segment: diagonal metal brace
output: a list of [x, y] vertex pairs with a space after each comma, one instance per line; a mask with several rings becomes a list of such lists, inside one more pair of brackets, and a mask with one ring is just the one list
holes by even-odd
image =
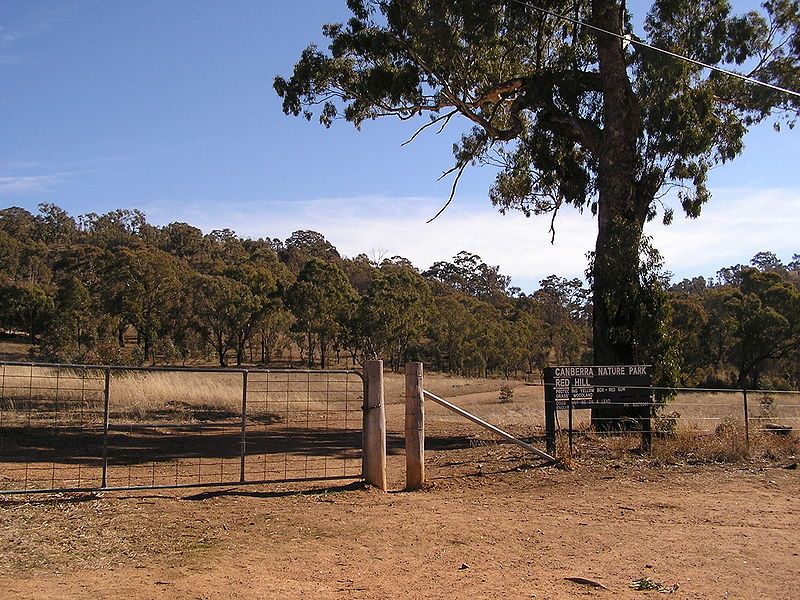
[[489, 430], [510, 442], [519, 446], [538, 456], [554, 463], [560, 462], [554, 457], [517, 438], [503, 430], [491, 424], [461, 408], [427, 391], [423, 390], [424, 396], [488, 430]]

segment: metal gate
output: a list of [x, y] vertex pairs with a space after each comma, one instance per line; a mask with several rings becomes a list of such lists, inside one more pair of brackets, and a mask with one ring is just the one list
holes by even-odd
[[0, 493], [119, 490], [230, 485], [362, 477], [362, 411], [367, 383], [359, 371], [345, 370], [137, 368], [0, 362]]

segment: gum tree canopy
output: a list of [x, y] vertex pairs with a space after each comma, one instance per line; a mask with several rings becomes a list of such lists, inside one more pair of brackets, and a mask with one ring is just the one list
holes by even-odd
[[[654, 326], [652, 301], [640, 261], [643, 225], [658, 214], [668, 223], [673, 210], [660, 199], [668, 191], [686, 214], [695, 218], [710, 195], [706, 183], [709, 168], [739, 155], [747, 128], [767, 118], [792, 126], [800, 108], [798, 96], [747, 82], [544, 13], [537, 6], [625, 37], [633, 28], [624, 2], [607, 0], [491, 0], [347, 0], [353, 16], [346, 24], [328, 24], [322, 29], [331, 42], [326, 52], [312, 45], [303, 52], [290, 78], [277, 77], [274, 84], [287, 114], [317, 117], [325, 127], [341, 117], [359, 127], [366, 120], [387, 116], [421, 120], [422, 127], [440, 128], [460, 119], [471, 126], [454, 148], [456, 177], [468, 164], [493, 165], [500, 168], [489, 197], [501, 211], [517, 209], [526, 214], [554, 213], [565, 204], [591, 211], [598, 218], [598, 233], [592, 269], [594, 361], [601, 365], [649, 360], [645, 346]], [[796, 0], [768, 0], [761, 11], [734, 16], [727, 0], [656, 0], [644, 20], [646, 43], [792, 90], [800, 89], [800, 11]]]

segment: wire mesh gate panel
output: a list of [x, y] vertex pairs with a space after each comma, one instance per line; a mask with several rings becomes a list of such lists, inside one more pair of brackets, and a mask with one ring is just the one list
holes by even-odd
[[101, 485], [105, 403], [105, 370], [77, 367], [68, 369], [4, 364], [0, 368], [0, 491], [62, 488], [80, 488]]
[[293, 372], [248, 373], [248, 390], [246, 408], [247, 436], [243, 471], [245, 478], [259, 480], [282, 480], [315, 478], [350, 477], [361, 475], [362, 411], [364, 388], [361, 379], [350, 374], [330, 373], [321, 376], [317, 373], [300, 374]]
[[365, 387], [361, 374], [353, 371], [259, 370], [188, 370], [0, 363], [0, 493], [201, 486], [361, 477], [362, 409]]

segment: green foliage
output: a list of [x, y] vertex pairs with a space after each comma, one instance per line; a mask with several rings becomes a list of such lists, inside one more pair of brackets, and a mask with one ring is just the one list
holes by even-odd
[[352, 311], [357, 298], [344, 273], [335, 263], [326, 262], [317, 258], [312, 258], [304, 266], [298, 275], [296, 281], [288, 290], [286, 299], [287, 305], [296, 318], [294, 329], [307, 335], [308, 341], [308, 356], [309, 366], [313, 365], [315, 339], [319, 345], [322, 368], [326, 363], [326, 350], [341, 330], [341, 324]]
[[318, 232], [309, 230], [297, 230], [284, 243], [279, 254], [282, 260], [292, 273], [297, 273], [313, 258], [328, 262], [329, 261], [337, 262], [340, 258], [339, 254], [335, 247]]
[[171, 254], [179, 258], [183, 258], [187, 259], [196, 256], [204, 251], [205, 241], [201, 230], [185, 223], [175, 222], [162, 228], [161, 235], [161, 242], [159, 246], [162, 250]]
[[761, 252], [753, 260], [762, 270], [740, 265], [721, 270], [720, 285], [689, 294], [678, 288], [671, 291], [670, 303], [673, 310], [671, 329], [680, 349], [681, 368], [684, 382], [689, 384], [734, 385], [738, 387], [787, 386], [793, 387], [797, 380], [793, 370], [800, 344], [800, 287], [789, 270], [776, 268], [780, 263], [773, 253]]
[[28, 332], [31, 341], [35, 343], [38, 336], [53, 319], [55, 306], [52, 295], [45, 289], [34, 283], [20, 282], [0, 286], [0, 317], [7, 328]]
[[105, 299], [110, 311], [121, 316], [123, 322], [131, 324], [135, 327], [143, 342], [143, 362], [155, 358], [150, 355], [154, 344], [165, 333], [170, 313], [180, 299], [182, 274], [180, 263], [170, 255], [153, 248], [124, 248], [119, 251], [109, 265], [105, 276]]
[[[696, 218], [710, 195], [707, 185], [708, 170], [739, 155], [747, 128], [769, 117], [792, 126], [800, 108], [799, 98], [754, 85], [634, 44], [622, 44], [618, 37], [545, 15], [522, 2], [463, 2], [380, 0], [349, 0], [353, 17], [345, 24], [328, 24], [322, 29], [330, 44], [326, 52], [313, 45], [304, 50], [289, 77], [275, 77], [274, 86], [286, 114], [318, 119], [327, 128], [339, 117], [360, 128], [365, 121], [388, 116], [423, 120], [419, 130], [460, 122], [467, 129], [454, 148], [454, 188], [467, 165], [490, 165], [499, 169], [489, 198], [501, 211], [520, 210], [526, 215], [556, 212], [565, 205], [589, 210], [598, 217], [598, 235], [591, 268], [593, 353], [596, 364], [654, 362], [659, 384], [677, 383], [679, 350], [668, 334], [670, 307], [642, 233], [645, 223], [657, 215], [665, 187], [677, 189], [676, 200], [685, 214]], [[647, 40], [662, 49], [724, 67], [748, 68], [752, 77], [790, 89], [800, 89], [800, 13], [792, 0], [766, 0], [762, 13], [733, 14], [728, 0], [654, 0], [643, 22]], [[568, 15], [623, 37], [632, 30], [625, 2], [554, 1], [546, 4], [549, 11]], [[472, 283], [459, 264], [436, 263], [428, 275], [458, 291], [471, 293]], [[503, 362], [517, 361], [505, 327], [495, 328], [495, 343], [477, 351], [474, 365], [489, 368], [493, 347], [502, 347]], [[670, 222], [676, 207], [664, 206], [663, 221]]]
[[[608, 337], [611, 344], [631, 349], [628, 362], [634, 364], [653, 364], [653, 384], [659, 387], [676, 387], [680, 379], [679, 346], [670, 329], [672, 307], [665, 289], [670, 275], [663, 270], [663, 261], [661, 255], [651, 244], [649, 238], [643, 237], [640, 242], [636, 264], [638, 265], [635, 285], [626, 285], [627, 278], [612, 278], [615, 284], [614, 290], [606, 291], [605, 303], [608, 311]], [[672, 393], [659, 391], [656, 399], [663, 403]], [[603, 271], [613, 271], [611, 264], [604, 264]], [[591, 264], [586, 275], [592, 275]], [[596, 265], [593, 273], [598, 273]]]
[[681, 416], [681, 413], [677, 411], [673, 411], [666, 414], [659, 414], [654, 417], [652, 421], [652, 427], [654, 432], [658, 435], [663, 436], [667, 436], [676, 434], [679, 420]]
[[[534, 377], [548, 364], [591, 364], [593, 296], [580, 280], [549, 275], [530, 296], [510, 287], [508, 278], [473, 254], [461, 252], [450, 262], [440, 261], [422, 275], [408, 260], [396, 256], [377, 264], [364, 255], [344, 258], [316, 232], [296, 232], [288, 241], [243, 239], [227, 229], [206, 234], [184, 223], [157, 228], [147, 223], [143, 215], [122, 211], [75, 220], [55, 206], [44, 206], [39, 216], [14, 208], [0, 210], [0, 292], [0, 330], [36, 340], [35, 358], [101, 364], [206, 361], [213, 357], [220, 364], [272, 361], [296, 357], [328, 363], [332, 352], [355, 364], [367, 357], [380, 357], [397, 370], [406, 360], [423, 360], [433, 369], [474, 376]], [[611, 305], [647, 335], [634, 336], [631, 327], [615, 329], [616, 336], [634, 341], [632, 360], [656, 365], [656, 383], [697, 385], [797, 388], [800, 377], [800, 281], [794, 260], [784, 263], [771, 252], [759, 252], [752, 261], [759, 269], [738, 265], [721, 270], [719, 281], [691, 278], [664, 290], [667, 278], [657, 252], [643, 241], [637, 269], [638, 287], [629, 288], [629, 301]], [[295, 277], [289, 266], [301, 254], [298, 248], [321, 255], [307, 260]], [[73, 224], [88, 222], [104, 224], [88, 230]]]
[[431, 307], [431, 297], [427, 282], [412, 268], [385, 261], [382, 266], [374, 272], [369, 286], [361, 298], [353, 315], [350, 332], [359, 338], [359, 344], [366, 357], [386, 357], [393, 369], [398, 370], [409, 358], [409, 349], [421, 341]]
[[483, 262], [480, 257], [465, 251], [461, 251], [454, 258], [452, 263], [445, 261], [439, 261], [433, 264], [422, 276], [443, 284], [460, 293], [490, 301], [496, 301], [505, 298], [509, 295], [510, 277], [500, 274], [498, 266], [490, 266]]
[[671, 594], [678, 590], [680, 584], [676, 583], [671, 586], [667, 586], [657, 581], [652, 580], [650, 577], [646, 577], [631, 581], [629, 587], [637, 591], [655, 591], [667, 594]]
[[742, 274], [742, 282], [739, 289], [731, 294], [727, 307], [735, 327], [735, 338], [729, 353], [733, 363], [739, 368], [738, 383], [743, 386], [748, 377], [753, 388], [757, 387], [764, 360], [779, 358], [800, 347], [800, 290], [787, 282], [780, 274], [773, 272], [761, 272], [754, 269], [745, 269]]
[[67, 275], [62, 278], [56, 295], [53, 318], [44, 335], [41, 351], [42, 355], [55, 362], [85, 362], [86, 353], [97, 343], [97, 324], [95, 316], [96, 307], [88, 290], [81, 280], [73, 275]]
[[206, 343], [214, 350], [220, 366], [226, 366], [230, 349], [236, 350], [239, 333], [247, 325], [256, 304], [252, 295], [244, 284], [223, 276], [195, 274], [190, 281], [191, 297], [191, 310], [194, 328]]

